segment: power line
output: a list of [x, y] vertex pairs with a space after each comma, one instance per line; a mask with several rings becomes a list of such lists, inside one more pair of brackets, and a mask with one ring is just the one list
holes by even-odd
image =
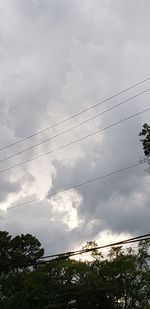
[[15, 168], [22, 165], [30, 162], [48, 155], [65, 148], [70, 146], [81, 141], [93, 136], [97, 134], [115, 126], [137, 116], [150, 110], [150, 108], [148, 108], [141, 111], [131, 115], [125, 118], [114, 123], [96, 131], [85, 136], [81, 138], [69, 143], [54, 149], [40, 155], [36, 156], [32, 158], [16, 164], [9, 167], [5, 168], [1, 170], [0, 169], [0, 173], [2, 173]]
[[146, 93], [146, 92], [150, 91], [150, 88], [148, 88], [143, 91], [121, 102], [107, 109], [96, 115], [91, 117], [76, 125], [75, 125], [68, 129], [59, 133], [44, 140], [25, 149], [9, 156], [4, 158], [0, 160], [0, 163], [6, 161], [19, 155], [34, 148], [43, 144], [51, 140], [69, 132], [92, 120], [93, 120], [106, 113], [109, 112], [122, 105], [139, 96]]
[[[61, 190], [58, 190], [49, 194], [46, 195], [46, 198], [48, 198], [58, 194], [61, 193], [68, 191], [72, 189], [74, 189], [78, 188], [82, 186], [84, 186], [93, 182], [95, 182], [112, 176], [128, 170], [139, 166], [145, 163], [143, 162], [139, 162], [141, 163], [134, 164], [120, 169], [107, 174], [105, 174], [101, 176], [87, 180], [78, 184], [65, 188]], [[7, 208], [9, 210], [16, 208], [21, 207], [28, 204], [33, 203], [33, 202], [41, 200], [41, 198], [36, 198], [29, 201], [21, 203], [11, 207]]]
[[[24, 265], [20, 264], [12, 265], [7, 265], [7, 270], [12, 270], [17, 268], [17, 267], [21, 268], [22, 267], [28, 267], [40, 265], [44, 265], [50, 262], [55, 261], [61, 260], [63, 259], [67, 259], [73, 256], [79, 255], [97, 250], [103, 249], [111, 247], [120, 246], [120, 245], [122, 246], [126, 244], [129, 244], [142, 241], [150, 240], [150, 234], [147, 234], [136, 237], [127, 239], [121, 241], [108, 244], [100, 246], [93, 247], [93, 248], [77, 250], [73, 251], [69, 251], [61, 253], [43, 256], [43, 257], [37, 259], [37, 261], [30, 263], [25, 263]], [[46, 260], [49, 259], [51, 260]]]
[[97, 246], [93, 248], [82, 249], [80, 250], [70, 251], [62, 253], [54, 254], [50, 255], [46, 255], [46, 256], [40, 258], [40, 260], [44, 260], [50, 258], [55, 258], [57, 257], [59, 259], [64, 258], [68, 258], [68, 257], [77, 255], [90, 252], [97, 250], [103, 249], [106, 248], [115, 246], [128, 244], [136, 242], [141, 241], [149, 240], [150, 238], [150, 233], [143, 235], [127, 239], [117, 242], [104, 245], [100, 246]]
[[81, 112], [76, 113], [71, 116], [64, 119], [52, 125], [45, 128], [30, 135], [24, 138], [17, 140], [17, 141], [7, 145], [1, 148], [0, 147], [0, 151], [4, 150], [8, 148], [18, 144], [31, 138], [48, 130], [66, 122], [88, 111], [93, 109], [98, 106], [103, 104], [120, 95], [136, 87], [141, 84], [145, 83], [146, 81], [150, 80], [150, 77], [147, 78], [137, 83], [132, 85], [125, 89], [119, 92], [118, 92], [111, 96], [89, 107], [85, 109], [80, 111]]

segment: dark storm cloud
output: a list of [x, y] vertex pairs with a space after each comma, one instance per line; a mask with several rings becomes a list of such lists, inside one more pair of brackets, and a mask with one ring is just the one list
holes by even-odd
[[[103, 228], [110, 228], [115, 232], [129, 231], [132, 232], [137, 231], [139, 226], [139, 230], [148, 229], [148, 220], [140, 220], [144, 217], [148, 219], [150, 212], [147, 201], [142, 199], [139, 201], [139, 194], [144, 195], [148, 201], [149, 195], [147, 189], [149, 185], [149, 177], [144, 172], [146, 166], [142, 166], [124, 172], [79, 188], [77, 190], [84, 198], [78, 212], [79, 217], [84, 217], [87, 222], [91, 220], [97, 219], [103, 222], [103, 226], [99, 225], [99, 232]], [[116, 134], [113, 139], [113, 147], [110, 147], [111, 143], [104, 147], [104, 152], [103, 156], [99, 150], [99, 157], [96, 151], [90, 154], [81, 160], [74, 167], [64, 166], [55, 162], [58, 178], [52, 180], [55, 185], [50, 192], [52, 192], [60, 188], [64, 188], [70, 185], [70, 184], [75, 185], [81, 182], [110, 173], [119, 169], [138, 162], [142, 153], [135, 151], [135, 149], [138, 149], [137, 144], [133, 138], [131, 145], [129, 145], [129, 139], [125, 142], [123, 133], [120, 137], [119, 141], [119, 135]], [[115, 139], [119, 146], [119, 150], [116, 151]], [[127, 154], [126, 148], [130, 146], [130, 152], [128, 149], [129, 154]], [[107, 144], [108, 139], [106, 138], [105, 143]], [[122, 139], [124, 143], [120, 143]], [[143, 221], [145, 222], [143, 227]]]

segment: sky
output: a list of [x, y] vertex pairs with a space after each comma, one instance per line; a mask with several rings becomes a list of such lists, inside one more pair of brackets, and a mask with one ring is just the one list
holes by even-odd
[[[68, 191], [63, 190], [94, 178], [108, 174], [134, 164], [138, 164], [144, 156], [141, 143], [138, 136], [144, 122], [149, 123], [150, 111], [144, 113], [102, 131], [69, 146], [64, 146], [113, 124], [136, 113], [149, 108], [150, 84], [149, 80], [110, 100], [98, 105], [102, 101], [135, 84], [150, 77], [149, 62], [150, 49], [149, 32], [150, 23], [149, 18], [150, 4], [149, 0], [123, 0], [94, 0], [0, 0], [0, 163], [0, 229], [5, 230], [13, 235], [30, 233], [38, 238], [47, 253], [51, 254], [79, 248], [89, 240], [96, 240], [98, 244], [102, 244], [132, 236], [149, 233], [150, 206], [149, 208], [150, 193], [149, 189], [150, 177], [146, 171], [147, 166], [145, 164]], [[3, 148], [23, 139], [48, 127], [53, 127], [5, 149]], [[96, 104], [97, 106], [63, 123], [58, 123]], [[50, 139], [40, 145], [13, 157], [13, 155], [45, 140]], [[16, 165], [47, 152], [52, 152], [42, 157], [14, 167]], [[146, 90], [146, 92], [126, 102], [115, 108], [116, 105]], [[97, 117], [72, 130], [71, 128], [95, 116]], [[98, 115], [111, 108], [113, 109], [99, 116]], [[57, 191], [62, 191], [55, 195], [50, 194]], [[69, 129], [67, 133], [59, 134]], [[32, 203], [25, 203], [35, 199]], [[14, 207], [23, 203], [20, 207]], [[2, 171], [10, 167], [7, 171]]]

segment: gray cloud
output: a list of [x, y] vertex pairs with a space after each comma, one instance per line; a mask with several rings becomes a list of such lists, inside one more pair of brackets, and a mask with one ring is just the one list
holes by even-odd
[[[42, 0], [38, 1], [16, 0], [11, 2], [2, 0], [0, 6], [0, 143], [0, 148], [16, 140], [50, 125], [79, 111], [148, 76], [148, 68], [150, 49], [148, 38], [150, 2], [146, 1], [129, 1], [122, 2], [118, 0], [105, 2], [86, 0], [79, 1], [61, 0], [54, 1]], [[36, 235], [44, 245], [47, 251], [63, 251], [76, 246], [89, 239], [95, 238], [102, 231], [110, 229], [114, 233], [128, 232], [133, 234], [147, 231], [149, 227], [149, 194], [148, 190], [149, 178], [144, 172], [145, 166], [141, 167], [81, 188], [72, 194], [67, 193], [54, 199], [56, 204], [60, 202], [60, 209], [54, 207], [54, 200], [40, 201], [28, 207], [17, 208], [2, 214], [0, 218], [1, 228], [8, 230], [14, 234], [22, 232], [30, 232]], [[143, 154], [138, 135], [143, 123], [149, 121], [149, 112], [134, 119], [115, 127], [73, 146], [64, 149], [44, 158], [1, 174], [0, 185], [0, 200], [3, 206], [13, 206], [34, 197], [39, 196], [43, 197], [47, 192], [51, 192], [118, 169], [137, 162]], [[143, 109], [149, 107], [149, 93], [138, 98], [84, 126], [25, 154], [0, 165], [0, 169], [17, 163], [48, 150], [53, 149], [98, 129], [108, 125]], [[125, 94], [76, 119], [44, 133], [31, 140], [0, 153], [0, 158], [3, 158], [73, 125], [86, 118], [114, 105], [130, 95]], [[72, 208], [78, 222], [70, 231], [66, 221], [72, 213]], [[133, 95], [149, 86], [148, 82], [129, 92]], [[78, 196], [83, 198], [79, 203]]]

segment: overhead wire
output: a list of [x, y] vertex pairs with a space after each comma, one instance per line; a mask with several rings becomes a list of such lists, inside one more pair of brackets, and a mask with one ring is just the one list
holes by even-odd
[[[122, 245], [150, 239], [150, 234], [146, 234], [141, 236], [132, 238], [122, 241], [92, 248], [73, 251], [69, 252], [61, 253], [50, 255], [45, 256], [40, 259], [45, 259], [57, 257], [57, 259], [66, 258], [77, 255], [101, 249], [118, 245]], [[28, 139], [48, 130], [55, 127], [84, 113], [103, 103], [108, 101], [117, 96], [149, 80], [150, 78], [144, 80], [119, 92], [104, 100], [69, 117], [63, 120], [58, 122], [55, 124], [33, 134], [15, 142], [8, 145], [0, 149], [1, 151], [10, 147], [18, 144]], [[18, 155], [26, 151], [34, 148], [46, 142], [70, 131], [77, 128], [85, 123], [94, 119], [107, 112], [112, 110], [130, 100], [140, 95], [141, 95], [150, 90], [148, 87], [147, 89], [140, 93], [127, 99], [112, 107], [76, 125], [45, 140], [17, 153], [10, 156], [1, 160], [0, 161], [1, 162], [5, 161]], [[150, 107], [144, 110], [123, 119], [117, 122], [105, 127], [77, 140], [55, 149], [46, 153], [20, 163], [2, 170], [0, 172], [1, 173], [16, 167], [34, 160], [69, 146], [82, 140], [92, 136], [105, 130], [119, 124], [136, 116], [150, 110]], [[59, 193], [83, 186], [92, 182], [100, 180], [109, 177], [127, 170], [134, 167], [140, 166], [144, 162], [136, 164], [121, 169], [108, 174], [103, 175], [86, 181], [70, 187], [48, 194], [46, 198], [53, 196]], [[30, 201], [25, 202], [8, 208], [9, 209], [17, 208], [35, 201], [40, 200], [40, 198], [37, 198]]]
[[[42, 257], [37, 259], [35, 262], [29, 262], [22, 264], [22, 262], [14, 265], [7, 265], [7, 271], [10, 270], [12, 270], [18, 268], [36, 266], [41, 266], [54, 261], [55, 262], [59, 261], [60, 260], [67, 259], [74, 256], [79, 255], [97, 250], [101, 250], [107, 248], [118, 246], [122, 246], [126, 244], [128, 244], [145, 241], [148, 240], [150, 240], [150, 234], [147, 234], [143, 235], [128, 239], [117, 242], [112, 243], [104, 245], [98, 246], [93, 247], [88, 249], [84, 249], [72, 251], [68, 251], [66, 252], [48, 255]], [[6, 270], [6, 268], [3, 269]], [[1, 269], [2, 271], [2, 266]]]
[[43, 129], [25, 137], [16, 141], [5, 146], [0, 148], [0, 151], [2, 151], [13, 146], [18, 144], [29, 139], [42, 133], [57, 126], [66, 122], [88, 111], [93, 109], [98, 106], [99, 106], [124, 93], [144, 83], [149, 80], [150, 80], [150, 77], [148, 77], [128, 87], [123, 90], [122, 90], [95, 104], [80, 111], [56, 123]]
[[[58, 190], [49, 194], [47, 194], [45, 198], [49, 198], [53, 196], [70, 190], [78, 188], [82, 186], [84, 186], [93, 182], [95, 182], [112, 176], [128, 170], [142, 165], [146, 162], [139, 162], [139, 163], [128, 166], [112, 172], [105, 174], [101, 176], [99, 176], [95, 178], [89, 179], [85, 181], [69, 187], [65, 188], [61, 190]], [[32, 200], [21, 203], [18, 204], [7, 208], [7, 210], [10, 210], [16, 208], [21, 207], [28, 204], [41, 200], [40, 196], [39, 198], [32, 199]]]
[[134, 243], [140, 241], [150, 240], [150, 233], [142, 235], [135, 237], [134, 237], [120, 241], [104, 245], [100, 246], [96, 246], [91, 248], [87, 248], [79, 250], [63, 252], [64, 253], [59, 253], [50, 255], [46, 255], [46, 256], [40, 258], [39, 260], [43, 260], [51, 258], [58, 258], [56, 259], [67, 258], [73, 256], [82, 254], [106, 248], [111, 247], [122, 245]]
[[137, 116], [150, 110], [150, 107], [139, 112], [133, 114], [114, 123], [103, 128], [93, 132], [76, 140], [73, 141], [49, 151], [34, 157], [29, 159], [6, 168], [0, 170], [0, 173], [7, 172], [5, 171], [11, 170], [17, 167], [33, 161], [37, 159], [41, 158], [48, 155], [65, 148], [70, 146], [81, 141], [93, 136], [106, 130], [122, 123]]
[[149, 91], [150, 91], [150, 88], [148, 88], [141, 92], [140, 92], [133, 96], [128, 98], [129, 99], [124, 100], [117, 104], [101, 112], [100, 113], [93, 116], [83, 121], [82, 122], [75, 125], [70, 128], [58, 133], [55, 135], [45, 139], [31, 146], [13, 154], [2, 159], [0, 159], [0, 163], [1, 163], [17, 156], [28, 151], [37, 147], [47, 142], [56, 138], [73, 130], [76, 129], [92, 120], [93, 120], [103, 115], [128, 102], [132, 100], [133, 99], [137, 98], [137, 97], [146, 93]]

